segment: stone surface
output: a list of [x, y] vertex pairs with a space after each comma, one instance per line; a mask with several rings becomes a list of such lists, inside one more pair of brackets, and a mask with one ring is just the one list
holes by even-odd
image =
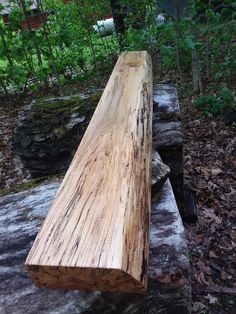
[[153, 127], [153, 138], [154, 136], [153, 145], [154, 147], [159, 150], [165, 147], [174, 146], [182, 146], [182, 137], [181, 122], [175, 121], [173, 122], [162, 122], [156, 123]]
[[157, 107], [159, 112], [166, 113], [176, 113], [178, 116], [180, 113], [180, 109], [178, 97], [175, 85], [170, 82], [166, 82], [158, 84], [155, 85], [153, 93], [154, 93], [153, 98], [154, 103], [155, 107]]
[[163, 163], [160, 156], [157, 151], [156, 152], [153, 148], [152, 153], [152, 188], [151, 192], [152, 194], [152, 198], [160, 190], [166, 181], [170, 174], [170, 169], [167, 165]]
[[39, 289], [33, 285], [25, 269], [24, 262], [35, 237], [58, 189], [59, 182], [48, 183], [32, 189], [0, 198], [0, 292], [1, 296], [0, 303], [0, 313], [23, 314], [35, 313], [40, 314], [95, 313], [173, 313], [180, 314], [189, 313], [190, 299], [189, 270], [186, 241], [183, 227], [169, 181], [168, 179], [163, 188], [153, 203], [152, 208], [150, 232], [150, 245], [148, 293], [145, 295], [133, 294], [89, 292]]
[[18, 122], [19, 107], [12, 107], [11, 103], [6, 109], [6, 106], [0, 104], [0, 189], [4, 188], [8, 188], [12, 186], [30, 178], [30, 174], [24, 166], [21, 159], [19, 157], [14, 155], [9, 144], [10, 139], [12, 138], [13, 132]]
[[185, 216], [184, 201], [183, 176], [183, 139], [181, 127], [181, 115], [178, 97], [176, 87], [169, 82], [165, 83], [157, 84], [154, 87], [154, 101], [153, 134], [153, 148], [158, 151], [164, 163], [168, 165], [171, 171], [170, 176], [171, 183], [175, 194], [176, 200], [182, 216]]
[[23, 161], [26, 167], [30, 172], [33, 177], [38, 177], [50, 175], [65, 171], [69, 165], [86, 129], [95, 108], [100, 98], [101, 92], [91, 94], [77, 95], [55, 98], [43, 99], [34, 101], [28, 106], [24, 108], [20, 115], [20, 121], [12, 139], [12, 147], [15, 152]]
[[183, 153], [183, 137], [181, 125], [181, 112], [176, 87], [169, 82], [158, 84], [154, 85], [154, 95], [153, 138], [153, 148], [158, 151], [164, 163], [165, 163], [171, 168], [170, 178], [180, 213], [184, 221], [189, 222], [194, 222], [197, 220], [196, 205], [196, 201], [191, 191], [185, 188], [184, 182], [183, 163], [184, 158]]

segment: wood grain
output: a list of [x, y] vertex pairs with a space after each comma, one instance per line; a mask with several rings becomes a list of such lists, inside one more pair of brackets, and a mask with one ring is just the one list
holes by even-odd
[[152, 69], [151, 60], [146, 51], [122, 53], [119, 58], [88, 127], [39, 233], [31, 249], [26, 261], [27, 268], [35, 284], [40, 287], [110, 291], [137, 292], [145, 292], [147, 284], [147, 272], [148, 242], [151, 190], [152, 111]]

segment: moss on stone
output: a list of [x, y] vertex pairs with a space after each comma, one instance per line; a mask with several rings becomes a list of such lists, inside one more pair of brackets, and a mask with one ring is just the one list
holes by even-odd
[[49, 179], [48, 175], [47, 177], [44, 177], [36, 178], [26, 182], [20, 183], [15, 186], [7, 188], [0, 189], [0, 196], [5, 196], [5, 195], [19, 192], [35, 187], [41, 183]]
[[68, 110], [72, 107], [76, 105], [80, 105], [81, 101], [82, 100], [78, 97], [75, 97], [75, 98], [68, 100], [63, 100], [61, 99], [49, 101], [50, 100], [44, 100], [36, 101], [34, 105], [33, 106], [33, 112], [51, 112], [57, 110], [58, 112], [62, 112], [66, 110]]
[[86, 107], [95, 108], [101, 96], [101, 92], [98, 92], [86, 98], [82, 98], [79, 96], [72, 96], [71, 95], [69, 99], [57, 98], [51, 100], [51, 101], [48, 99], [44, 99], [36, 100], [32, 108], [34, 113], [42, 113], [42, 112], [46, 113], [50, 113], [56, 110], [58, 113], [62, 113], [64, 111], [71, 110], [69, 109], [76, 108], [80, 113], [80, 109], [86, 109]]
[[[61, 123], [63, 123], [63, 117], [68, 117], [71, 111], [73, 111], [81, 115], [85, 115], [89, 113], [92, 113], [95, 109], [102, 95], [101, 91], [90, 95], [86, 98], [82, 98], [78, 95], [72, 96], [68, 99], [58, 98], [52, 98], [52, 100], [48, 99], [40, 99], [35, 101], [32, 108], [31, 114], [28, 116], [27, 121], [30, 122], [35, 123], [35, 120], [44, 118], [45, 122], [48, 121], [53, 124], [54, 124], [52, 120], [52, 116], [55, 117], [55, 114], [60, 117]], [[66, 123], [66, 119], [64, 122]]]

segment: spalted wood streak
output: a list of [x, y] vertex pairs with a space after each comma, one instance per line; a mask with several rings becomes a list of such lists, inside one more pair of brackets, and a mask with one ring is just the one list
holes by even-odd
[[26, 261], [27, 268], [35, 284], [40, 287], [110, 291], [137, 292], [145, 292], [147, 284], [148, 242], [149, 221], [151, 197], [151, 159], [152, 137], [152, 69], [151, 60], [146, 51], [122, 53], [119, 58], [79, 147], [68, 170], [40, 231], [33, 245]]

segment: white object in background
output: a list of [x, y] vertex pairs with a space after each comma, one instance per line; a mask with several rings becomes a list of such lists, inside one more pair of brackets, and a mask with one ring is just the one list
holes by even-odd
[[158, 13], [156, 20], [158, 25], [159, 24], [163, 24], [167, 21], [166, 20], [165, 16], [161, 13], [159, 15]]
[[115, 30], [114, 23], [114, 22], [113, 18], [109, 18], [109, 19], [97, 21], [97, 24], [95, 25], [93, 25], [93, 29], [97, 32], [98, 32], [103, 36], [111, 35]]

